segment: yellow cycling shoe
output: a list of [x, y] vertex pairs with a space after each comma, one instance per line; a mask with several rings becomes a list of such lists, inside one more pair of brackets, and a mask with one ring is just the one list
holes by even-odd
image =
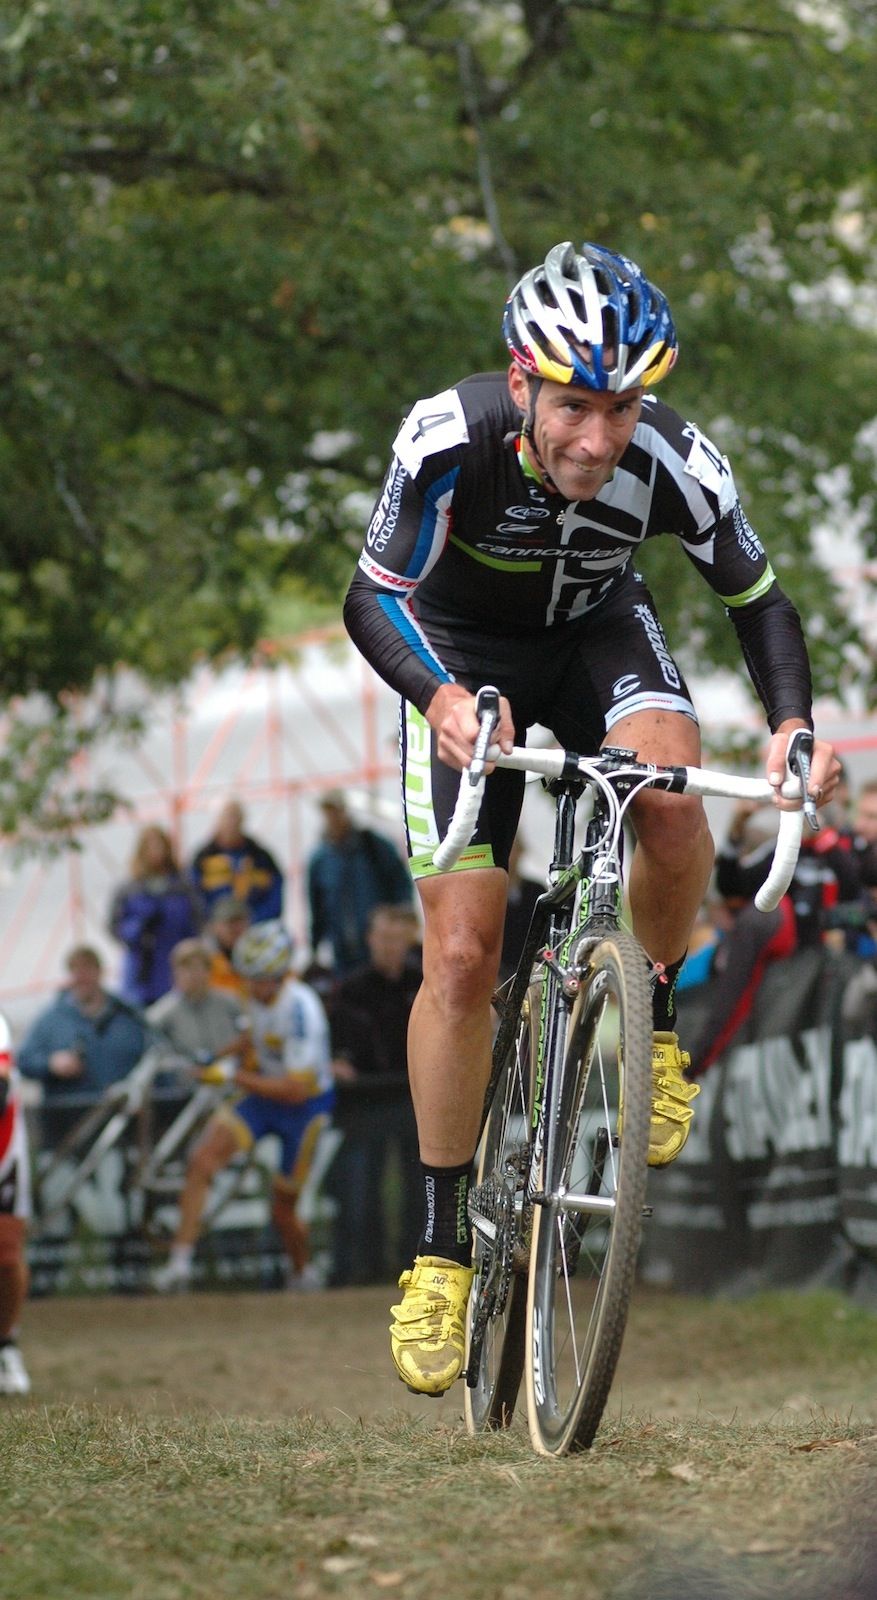
[[435, 1396], [445, 1392], [461, 1373], [465, 1350], [465, 1314], [474, 1269], [440, 1257], [417, 1256], [412, 1269], [403, 1273], [398, 1286], [404, 1291], [401, 1304], [391, 1307], [394, 1320], [390, 1327], [392, 1357], [399, 1376], [412, 1392]]
[[652, 1109], [649, 1141], [648, 1166], [655, 1167], [667, 1165], [677, 1157], [687, 1140], [693, 1113], [690, 1103], [700, 1092], [700, 1085], [687, 1081], [682, 1073], [690, 1064], [690, 1056], [680, 1049], [676, 1032], [655, 1032], [653, 1036], [652, 1057]]

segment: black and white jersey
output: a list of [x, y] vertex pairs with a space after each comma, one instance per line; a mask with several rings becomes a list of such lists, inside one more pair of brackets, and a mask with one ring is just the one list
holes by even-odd
[[637, 428], [614, 474], [593, 500], [571, 502], [548, 490], [533, 473], [520, 446], [520, 413], [509, 395], [504, 372], [471, 376], [455, 387], [415, 405], [401, 427], [344, 608], [350, 636], [381, 677], [424, 711], [440, 683], [451, 681], [433, 640], [458, 624], [506, 639], [562, 627], [597, 612], [630, 578], [630, 564], [642, 542], [659, 534], [672, 534], [733, 616], [753, 679], [774, 727], [785, 716], [810, 717], [810, 684], [806, 653], [795, 609], [780, 590], [763, 548], [744, 515], [728, 461], [701, 431], [655, 397], [645, 395]]

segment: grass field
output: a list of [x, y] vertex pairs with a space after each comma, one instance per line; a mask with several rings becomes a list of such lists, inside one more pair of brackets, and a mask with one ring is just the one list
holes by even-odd
[[774, 1295], [743, 1303], [700, 1302], [644, 1292], [637, 1298], [609, 1411], [592, 1452], [556, 1463], [535, 1458], [520, 1420], [507, 1435], [469, 1440], [462, 1428], [462, 1386], [438, 1403], [411, 1397], [392, 1375], [385, 1347], [389, 1290], [349, 1290], [298, 1298], [279, 1294], [38, 1301], [28, 1308], [24, 1345], [35, 1386], [29, 1401], [0, 1404], [0, 1594], [7, 1600], [55, 1600], [56, 1596], [141, 1600], [307, 1600], [328, 1595], [431, 1597], [598, 1600], [877, 1600], [877, 1397], [877, 1318], [833, 1296]]

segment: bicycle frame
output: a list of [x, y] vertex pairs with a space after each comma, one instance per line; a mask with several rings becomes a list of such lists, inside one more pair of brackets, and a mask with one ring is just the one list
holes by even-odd
[[[502, 996], [494, 997], [500, 1017], [482, 1113], [481, 1134], [485, 1133], [496, 1090], [507, 1064], [512, 1071], [527, 996], [539, 985], [538, 1024], [533, 1045], [534, 1016], [529, 1013], [531, 1078], [529, 1089], [527, 1142], [492, 1170], [482, 1169], [481, 1180], [470, 1193], [470, 1219], [485, 1255], [479, 1291], [473, 1302], [466, 1379], [470, 1391], [479, 1384], [483, 1343], [492, 1319], [503, 1313], [510, 1286], [509, 1267], [529, 1229], [526, 1213], [538, 1206], [555, 1218], [604, 1215], [612, 1226], [616, 1200], [603, 1191], [604, 1161], [614, 1161], [612, 1126], [620, 1127], [620, 1097], [595, 1148], [589, 1176], [571, 1183], [564, 1161], [565, 1078], [570, 1017], [582, 986], [585, 1018], [589, 1015], [590, 988], [589, 959], [591, 952], [621, 932], [623, 820], [636, 795], [644, 788], [769, 799], [774, 791], [766, 782], [689, 768], [661, 768], [637, 762], [633, 752], [607, 749], [593, 761], [561, 751], [516, 750], [507, 755], [486, 748], [474, 782], [465, 773], [452, 827], [435, 857], [437, 866], [452, 864], [453, 852], [465, 847], [480, 805], [487, 758], [502, 766], [540, 772], [555, 800], [555, 839], [549, 886], [536, 902], [518, 966]], [[792, 877], [801, 835], [802, 811], [783, 811], [774, 866], [761, 896], [763, 910], [778, 902]], [[574, 843], [577, 804], [584, 794], [587, 807], [585, 841], [576, 854]], [[784, 794], [798, 798], [806, 784], [807, 750]]]

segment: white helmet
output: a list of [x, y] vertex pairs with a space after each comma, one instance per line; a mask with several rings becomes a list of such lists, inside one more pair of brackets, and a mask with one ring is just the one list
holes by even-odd
[[235, 943], [232, 952], [232, 964], [237, 973], [248, 979], [267, 979], [283, 977], [290, 967], [293, 953], [293, 940], [280, 920], [271, 920], [255, 924], [242, 933]]

